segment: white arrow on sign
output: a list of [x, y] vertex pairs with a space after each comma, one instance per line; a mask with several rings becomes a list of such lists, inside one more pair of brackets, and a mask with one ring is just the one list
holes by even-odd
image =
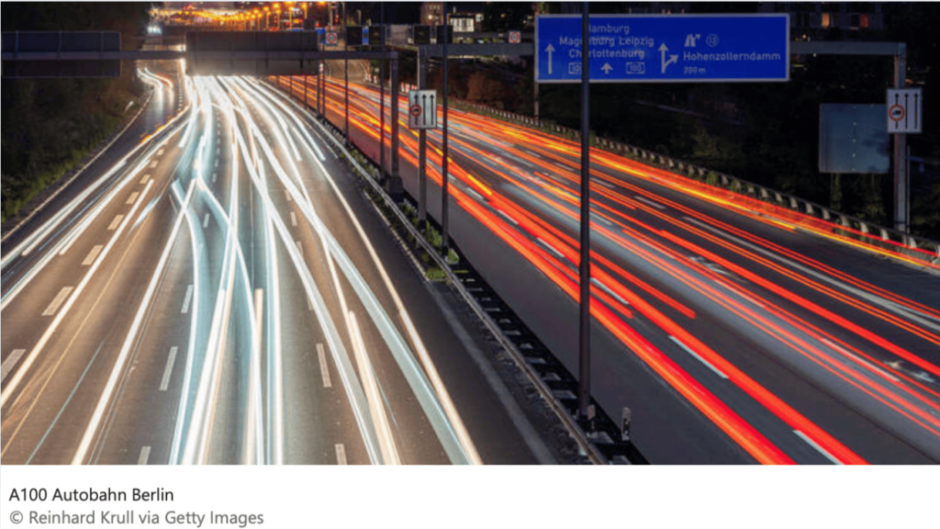
[[614, 69], [609, 63], [605, 63], [603, 67], [601, 68], [604, 72], [604, 73], [609, 75], [609, 72], [613, 69]]
[[552, 73], [552, 54], [555, 50], [553, 46], [549, 43], [549, 44], [545, 49], [545, 50], [548, 54], [548, 74], [551, 75]]
[[663, 42], [659, 48], [661, 52], [661, 61], [662, 65], [661, 69], [661, 73], [665, 74], [666, 69], [669, 65], [678, 62], [678, 55], [670, 55], [670, 57], [667, 61], [666, 56], [666, 52], [668, 51], [668, 47]]

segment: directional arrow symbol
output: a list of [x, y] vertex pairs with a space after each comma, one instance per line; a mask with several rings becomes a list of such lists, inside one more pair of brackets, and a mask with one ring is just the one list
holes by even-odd
[[907, 110], [909, 109], [908, 100], [909, 102], [909, 94], [905, 92], [905, 105], [904, 103], [905, 111], [905, 128], [909, 127], [908, 126], [908, 120], [907, 118], [908, 114]]
[[423, 112], [422, 110], [423, 118], [423, 124], [427, 126], [427, 114], [426, 110], [428, 109], [427, 100], [427, 96], [426, 94], [422, 94], [422, 106]]
[[609, 63], [605, 63], [601, 69], [605, 72], [604, 73], [609, 75], [609, 72], [614, 69]]
[[555, 49], [549, 42], [549, 44], [545, 49], [545, 50], [548, 54], [548, 74], [551, 75], [552, 73], [552, 54], [555, 50]]
[[666, 52], [670, 49], [663, 42], [659, 48], [659, 50], [661, 53], [661, 73], [664, 74], [668, 66], [678, 61], [678, 55], [670, 55], [668, 61], [666, 58]]

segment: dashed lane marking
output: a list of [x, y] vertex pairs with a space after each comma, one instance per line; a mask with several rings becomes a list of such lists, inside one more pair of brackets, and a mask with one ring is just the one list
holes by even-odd
[[10, 353], [5, 361], [0, 366], [0, 383], [2, 383], [21, 357], [27, 351], [24, 349], [15, 349]]
[[141, 450], [137, 463], [140, 465], [147, 465], [148, 463], [151, 447], [149, 446], [144, 446]]
[[321, 343], [317, 343], [316, 347], [318, 356], [318, 359], [322, 377], [324, 388], [331, 388], [331, 381], [327, 363], [325, 351], [323, 346]]
[[720, 377], [724, 379], [728, 379], [728, 376], [721, 371], [716, 368], [711, 364], [703, 358], [696, 353], [686, 345], [675, 337], [670, 335], [669, 337], [672, 341], [678, 345], [684, 350], [703, 364]]
[[83, 261], [81, 266], [88, 266], [92, 264], [95, 260], [103, 248], [103, 245], [95, 245]]
[[42, 316], [51, 316], [55, 314], [55, 313], [71, 292], [75, 288], [70, 286], [68, 287], [63, 287], [42, 314]]
[[160, 391], [166, 391], [168, 387], [170, 380], [173, 368], [178, 351], [178, 346], [174, 346], [170, 349], [167, 362], [163, 376], [161, 380]]
[[793, 430], [794, 433], [813, 448], [824, 456], [829, 460], [835, 464], [840, 465], [843, 464], [828, 452], [807, 436], [802, 432], [798, 430]]
[[651, 200], [639, 195], [634, 195], [634, 199], [647, 205], [655, 208], [659, 210], [665, 210], [666, 208], [665, 206], [657, 202]]
[[193, 285], [191, 284], [187, 287], [187, 291], [181, 311], [182, 315], [188, 313], [189, 308], [193, 293]]

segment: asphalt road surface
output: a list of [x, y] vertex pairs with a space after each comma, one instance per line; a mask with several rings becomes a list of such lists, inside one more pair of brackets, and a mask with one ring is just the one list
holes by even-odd
[[[592, 234], [593, 396], [615, 417], [623, 405], [632, 407], [634, 442], [653, 463], [934, 463], [940, 460], [940, 272], [938, 266], [835, 234], [831, 224], [595, 149], [592, 153]], [[544, 133], [453, 109], [450, 115], [451, 237], [485, 278], [568, 367], [577, 374], [577, 288], [580, 145]], [[351, 85], [350, 139], [374, 160], [378, 160], [379, 94], [376, 85]], [[400, 98], [401, 172], [408, 193], [418, 197], [417, 134], [407, 128], [405, 98]], [[439, 220], [441, 137], [439, 129], [428, 133], [428, 212]], [[345, 117], [343, 84], [328, 78], [326, 117], [342, 130]], [[304, 93], [304, 77], [271, 79], [313, 107], [319, 94], [311, 77]], [[390, 146], [390, 116], [386, 89], [385, 146]]]
[[281, 92], [260, 80], [247, 78], [181, 77], [177, 65], [167, 64], [141, 70], [154, 92], [149, 106], [112, 147], [24, 225], [4, 237], [2, 269], [2, 460], [4, 464], [405, 464], [553, 463], [556, 457], [485, 360], [488, 345], [419, 274], [361, 194], [345, 168]]

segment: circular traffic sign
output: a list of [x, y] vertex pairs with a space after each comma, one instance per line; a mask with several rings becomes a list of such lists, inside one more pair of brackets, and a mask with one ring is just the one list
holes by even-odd
[[904, 119], [905, 115], [905, 110], [903, 106], [898, 104], [894, 104], [889, 109], [889, 118], [894, 121], [899, 122]]
[[509, 34], [509, 43], [517, 44], [521, 42], [521, 33], [518, 31], [510, 31]]
[[422, 109], [420, 105], [416, 104], [410, 107], [410, 111], [411, 115], [417, 117], [421, 115], [422, 111]]
[[335, 32], [329, 32], [328, 31], [326, 40], [328, 45], [333, 45], [337, 44], [337, 33]]

